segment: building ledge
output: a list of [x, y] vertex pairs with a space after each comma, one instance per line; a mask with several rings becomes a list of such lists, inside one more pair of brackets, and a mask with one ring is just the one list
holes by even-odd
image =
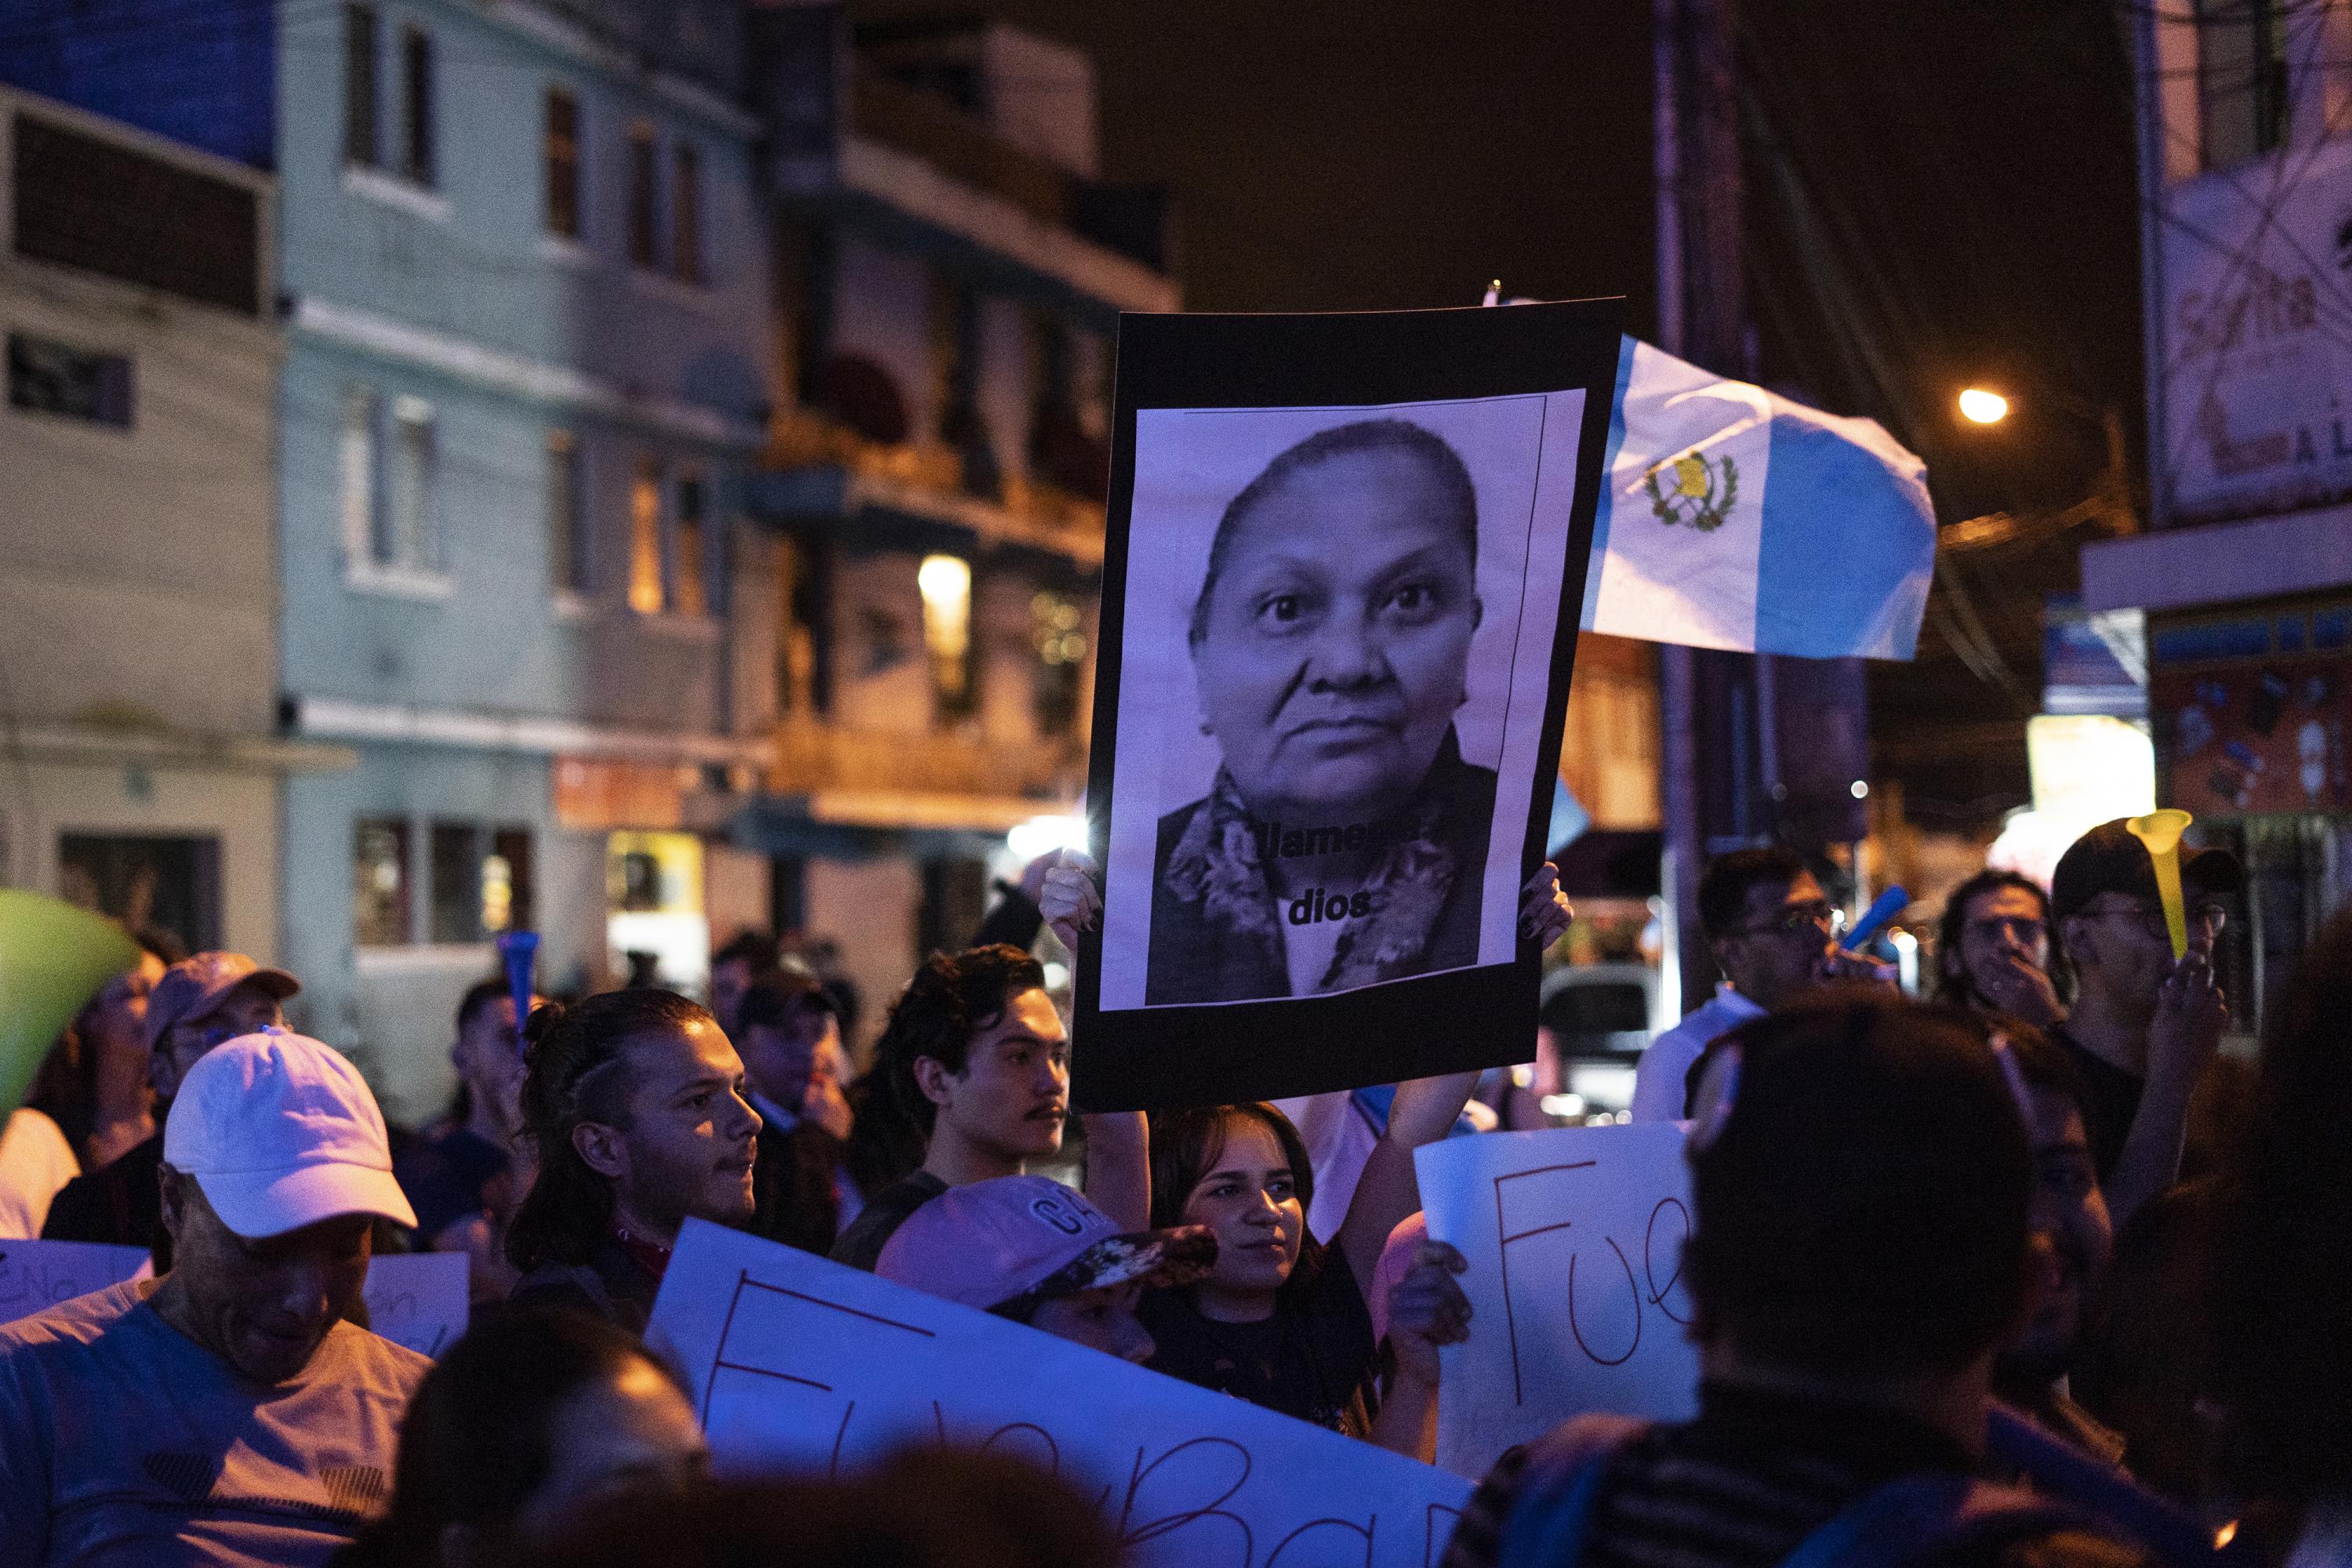
[[768, 739], [634, 729], [560, 717], [361, 701], [330, 697], [289, 695], [283, 700], [288, 726], [297, 736], [349, 742], [397, 743], [502, 752], [689, 763], [765, 763], [774, 755]]
[[948, 234], [1083, 295], [1122, 310], [1168, 312], [1179, 309], [1181, 292], [1174, 279], [1039, 217], [1013, 200], [960, 181], [922, 158], [859, 134], [846, 132], [832, 155], [782, 155], [772, 164], [777, 190], [790, 196], [854, 195]]
[[36, 722], [18, 726], [14, 738], [16, 749], [30, 762], [100, 766], [137, 766], [251, 773], [275, 773], [342, 771], [357, 766], [358, 753], [344, 746], [261, 736], [163, 729], [130, 729], [68, 723], [47, 724]]
[[831, 462], [764, 472], [751, 481], [751, 510], [778, 519], [818, 519], [846, 522], [880, 514], [914, 524], [970, 536], [982, 549], [1024, 549], [1067, 560], [1089, 570], [1100, 568], [1105, 549], [1100, 511], [1089, 508], [1083, 525], [1048, 512], [1012, 508], [892, 474]]
[[2352, 584], [2352, 506], [2340, 506], [2236, 522], [2175, 528], [2085, 544], [2081, 563], [2084, 605], [2093, 611], [2177, 609], [2295, 595]]

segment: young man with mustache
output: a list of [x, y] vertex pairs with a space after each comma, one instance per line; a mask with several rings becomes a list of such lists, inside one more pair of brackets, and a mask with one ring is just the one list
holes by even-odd
[[[1031, 954], [1009, 946], [992, 945], [929, 958], [895, 1005], [877, 1047], [897, 1108], [921, 1130], [926, 1142], [923, 1164], [904, 1180], [874, 1194], [832, 1250], [833, 1259], [872, 1271], [890, 1237], [917, 1209], [954, 1186], [1025, 1173], [1027, 1163], [1058, 1153], [1068, 1117], [1069, 1037], [1045, 988], [1042, 967]], [[1147, 1229], [1149, 1180], [1139, 1116], [1104, 1116], [1087, 1121], [1089, 1199], [1128, 1231]]]

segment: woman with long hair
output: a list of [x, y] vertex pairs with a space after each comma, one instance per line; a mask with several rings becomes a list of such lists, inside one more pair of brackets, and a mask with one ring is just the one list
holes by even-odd
[[1281, 1110], [1262, 1102], [1154, 1113], [1150, 1129], [1153, 1228], [1205, 1225], [1219, 1241], [1215, 1265], [1194, 1284], [1148, 1293], [1139, 1311], [1158, 1346], [1150, 1364], [1156, 1370], [1418, 1458], [1428, 1450], [1436, 1388], [1436, 1346], [1465, 1337], [1469, 1306], [1451, 1277], [1465, 1266], [1458, 1253], [1427, 1241], [1390, 1303], [1389, 1342], [1396, 1356], [1395, 1374], [1384, 1396], [1377, 1381], [1381, 1354], [1365, 1294], [1392, 1229], [1419, 1208], [1412, 1151], [1445, 1134], [1460, 1112], [1476, 1074], [1419, 1079], [1399, 1087], [1386, 1131], [1368, 1162], [1340, 1227], [1328, 1244], [1312, 1236], [1305, 1220], [1313, 1194], [1313, 1172], [1304, 1141]]

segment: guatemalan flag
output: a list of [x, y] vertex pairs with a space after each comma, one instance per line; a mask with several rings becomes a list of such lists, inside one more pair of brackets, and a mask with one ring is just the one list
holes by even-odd
[[1724, 379], [1629, 338], [1623, 341], [1582, 619], [1584, 629], [1651, 641], [1816, 658], [1855, 656], [1908, 660], [1913, 655], [1932, 574], [1937, 530], [1923, 463], [1870, 419], [1825, 415], [1754, 385]]

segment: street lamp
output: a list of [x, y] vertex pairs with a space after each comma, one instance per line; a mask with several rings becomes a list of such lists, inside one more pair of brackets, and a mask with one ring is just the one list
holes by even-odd
[[1959, 412], [1967, 420], [1979, 425], [1994, 425], [2006, 417], [2010, 408], [2009, 400], [1998, 393], [1983, 388], [1971, 386], [1959, 393], [1958, 401]]

